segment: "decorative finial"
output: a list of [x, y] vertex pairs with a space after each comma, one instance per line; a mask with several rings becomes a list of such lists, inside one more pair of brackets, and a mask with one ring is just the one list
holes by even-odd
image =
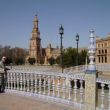
[[90, 43], [88, 52], [89, 58], [90, 61], [88, 66], [88, 70], [92, 71], [96, 71], [95, 61], [94, 63], [96, 49], [95, 44], [95, 43], [94, 39], [95, 41], [94, 37], [95, 39], [94, 34], [94, 30], [92, 29], [88, 32], [90, 32], [90, 38], [89, 36], [90, 42], [88, 43]]

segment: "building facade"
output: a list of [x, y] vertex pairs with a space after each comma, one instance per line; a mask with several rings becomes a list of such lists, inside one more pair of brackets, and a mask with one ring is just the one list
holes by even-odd
[[42, 48], [41, 43], [40, 33], [38, 25], [39, 21], [38, 23], [38, 19], [37, 15], [35, 15], [33, 23], [33, 27], [30, 40], [29, 50], [29, 54], [26, 59], [28, 63], [28, 59], [31, 58], [35, 58], [36, 65], [37, 64], [49, 64], [49, 63], [48, 59], [52, 57], [55, 59], [60, 55], [60, 50], [57, 46], [57, 48], [52, 48], [51, 44], [49, 44], [46, 48]]
[[96, 41], [96, 62], [97, 64], [102, 63], [110, 63], [110, 32], [107, 37], [102, 39], [103, 38], [97, 38]]

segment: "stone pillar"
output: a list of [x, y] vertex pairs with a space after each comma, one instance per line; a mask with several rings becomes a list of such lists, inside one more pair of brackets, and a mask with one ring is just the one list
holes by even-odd
[[88, 53], [90, 62], [88, 66], [88, 69], [86, 70], [85, 77], [85, 110], [96, 110], [96, 67], [94, 61], [95, 57], [95, 53], [96, 47], [95, 49], [94, 34], [94, 30], [90, 30], [90, 38], [89, 36], [90, 40], [89, 44], [90, 42]]
[[96, 110], [96, 71], [86, 71], [85, 78], [85, 110]]

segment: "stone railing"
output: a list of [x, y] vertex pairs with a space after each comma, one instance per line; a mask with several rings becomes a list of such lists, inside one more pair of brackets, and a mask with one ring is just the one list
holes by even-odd
[[[84, 104], [84, 80], [83, 76], [77, 74], [77, 75], [68, 74], [64, 73], [62, 75], [62, 73], [44, 72], [26, 72], [19, 70], [21, 71], [16, 70], [18, 71], [12, 71], [8, 72], [7, 77], [7, 90], [13, 92], [15, 91], [19, 93], [20, 92], [22, 92], [29, 95], [31, 94], [32, 96], [35, 95], [42, 98], [46, 99], [50, 99], [50, 100], [59, 102], [72, 105], [73, 106], [80, 107], [84, 107], [83, 102]], [[79, 85], [77, 84], [78, 82], [79, 84]]]
[[110, 110], [110, 80], [106, 80], [102, 78], [97, 78], [96, 82], [98, 90], [97, 91], [98, 95], [97, 93], [97, 101], [98, 101], [97, 105], [99, 109], [104, 110]]
[[[83, 71], [87, 70], [88, 66], [89, 65], [81, 65], [72, 67], [68, 68], [64, 68], [66, 69], [63, 71], [68, 72], [73, 72], [78, 70], [79, 71]], [[110, 64], [96, 64], [96, 69], [99, 71], [105, 72], [106, 70], [106, 72], [110, 72]]]
[[[9, 92], [23, 93], [24, 95], [33, 96], [34, 96], [48, 100], [68, 104], [75, 107], [80, 109], [83, 110], [85, 106], [85, 84], [85, 76], [80, 74], [74, 74], [70, 73], [70, 74], [63, 73], [45, 72], [26, 72], [19, 70], [21, 71], [16, 70], [18, 71], [9, 71], [7, 75], [7, 83], [6, 90]], [[98, 85], [97, 88], [97, 95], [98, 97], [96, 98], [97, 102], [97, 110], [110, 110], [110, 81], [99, 78], [97, 78], [96, 83]]]

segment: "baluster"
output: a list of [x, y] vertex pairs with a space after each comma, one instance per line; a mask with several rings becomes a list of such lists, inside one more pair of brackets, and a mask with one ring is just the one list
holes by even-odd
[[105, 84], [101, 83], [101, 109], [104, 109], [104, 95], [105, 97], [104, 88]]
[[48, 76], [48, 94], [50, 97], [50, 76]]
[[63, 89], [62, 87], [63, 91], [63, 97], [65, 100], [66, 96], [66, 79], [67, 78], [63, 77]]
[[39, 75], [39, 94], [41, 94], [41, 83], [42, 85], [41, 80], [41, 75]]
[[46, 91], [46, 76], [44, 76], [44, 80], [43, 84], [44, 90], [43, 94], [45, 95], [46, 93], [45, 89]]
[[11, 73], [10, 75], [11, 87], [11, 91], [13, 88], [13, 73]]
[[110, 84], [108, 85], [109, 91], [109, 95], [108, 93], [109, 98], [108, 99], [109, 103], [108, 110], [110, 110]]
[[17, 74], [17, 90], [19, 90], [19, 73], [15, 73]]
[[13, 73], [13, 80], [14, 86], [14, 90], [16, 90], [16, 73]]
[[31, 87], [31, 92], [33, 92], [33, 74], [34, 73], [30, 74], [30, 79], [31, 85], [30, 83]]
[[22, 85], [23, 87], [23, 82], [22, 73], [20, 73], [20, 91], [24, 90], [23, 89], [23, 88]]
[[35, 93], [35, 72], [33, 75], [33, 93]]
[[35, 74], [35, 93], [37, 93], [37, 74]]
[[69, 92], [68, 90], [69, 95], [68, 99], [71, 100], [71, 89], [72, 91], [71, 84], [71, 78], [69, 78], [69, 87], [68, 85], [69, 90]]
[[7, 76], [7, 89], [10, 89], [10, 73], [8, 73]]
[[27, 74], [23, 73], [23, 83], [24, 87], [23, 85], [23, 91], [26, 91], [26, 75]]
[[30, 73], [25, 74], [28, 76], [26, 76], [27, 84], [27, 92], [31, 91], [30, 90]]
[[83, 80], [80, 80], [80, 102], [82, 105], [83, 99]]
[[53, 80], [52, 83], [53, 81], [52, 85], [53, 89], [52, 95], [54, 98], [55, 94], [55, 77], [53, 75], [52, 80]]
[[58, 75], [58, 81], [57, 88], [58, 92], [57, 97], [60, 97], [60, 77]]
[[74, 102], [78, 101], [77, 100], [77, 79], [74, 79]]

